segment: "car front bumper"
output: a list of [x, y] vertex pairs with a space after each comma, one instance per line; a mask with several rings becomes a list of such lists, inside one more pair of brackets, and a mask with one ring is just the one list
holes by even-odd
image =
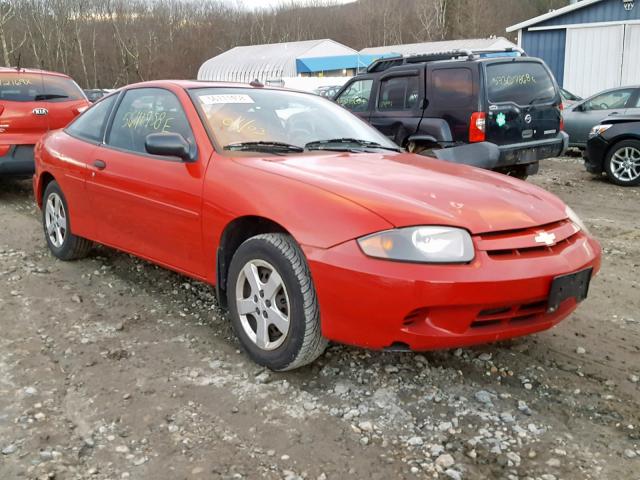
[[[34, 164], [33, 145], [11, 145], [8, 150], [4, 154], [0, 155], [0, 176], [11, 176], [28, 177], [34, 174]], [[3, 150], [0, 145], [0, 150]]]
[[583, 156], [585, 163], [585, 167], [588, 172], [596, 174], [601, 174], [604, 170], [604, 159], [610, 146], [610, 145], [602, 136], [598, 135], [589, 139], [585, 151], [583, 152]]
[[395, 262], [366, 257], [353, 240], [327, 250], [304, 247], [319, 300], [323, 335], [333, 341], [374, 349], [408, 349], [416, 351], [460, 347], [526, 335], [550, 328], [568, 316], [577, 306], [575, 299], [570, 298], [561, 303], [555, 312], [547, 312], [547, 304], [552, 280], [558, 276], [591, 268], [594, 276], [600, 267], [601, 249], [597, 241], [579, 231], [571, 240], [555, 247], [525, 254], [491, 256], [488, 252], [476, 250], [476, 258], [468, 265], [432, 265]]

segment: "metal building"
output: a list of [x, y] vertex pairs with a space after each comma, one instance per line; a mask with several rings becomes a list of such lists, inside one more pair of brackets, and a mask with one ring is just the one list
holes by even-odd
[[567, 6], [507, 28], [507, 32], [518, 32], [518, 45], [526, 51], [528, 55], [542, 58], [550, 67], [560, 85], [572, 92], [582, 96], [587, 96], [608, 88], [636, 84], [640, 84], [640, 5], [636, 5], [634, 0], [584, 0], [573, 2]]
[[477, 39], [464, 39], [430, 42], [374, 47], [365, 48], [359, 52], [364, 55], [415, 55], [466, 49], [471, 50], [498, 50], [517, 46], [510, 41], [502, 37], [497, 38]]
[[354, 75], [359, 68], [365, 68], [375, 58], [360, 55], [356, 50], [329, 39], [272, 44], [244, 46], [235, 47], [208, 60], [200, 67], [197, 78], [201, 80], [215, 80], [220, 81], [247, 82], [257, 79], [264, 82], [299, 76], [337, 76]]

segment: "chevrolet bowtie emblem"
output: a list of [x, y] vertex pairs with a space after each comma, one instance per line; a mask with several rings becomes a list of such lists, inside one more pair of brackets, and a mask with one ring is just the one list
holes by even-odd
[[553, 245], [555, 242], [556, 237], [554, 233], [548, 233], [543, 231], [543, 232], [538, 233], [538, 235], [534, 238], [535, 242], [539, 243], [543, 243], [548, 246]]

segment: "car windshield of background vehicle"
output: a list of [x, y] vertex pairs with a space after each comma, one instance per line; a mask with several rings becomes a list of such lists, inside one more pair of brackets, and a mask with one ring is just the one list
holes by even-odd
[[495, 63], [487, 66], [486, 71], [488, 90], [488, 98], [493, 103], [513, 102], [519, 105], [527, 105], [549, 101], [555, 98], [556, 92], [553, 82], [549, 74], [542, 64], [534, 62], [510, 62], [508, 63]]
[[199, 88], [191, 90], [217, 143], [222, 147], [251, 142], [286, 144], [295, 148], [302, 148], [310, 142], [319, 142], [331, 139], [354, 139], [359, 141], [378, 144], [384, 148], [397, 149], [396, 145], [370, 126], [336, 104], [316, 95], [286, 91], [263, 89], [231, 88]]
[[17, 72], [0, 72], [0, 101], [29, 102], [37, 102], [41, 101], [54, 102], [76, 101], [85, 99], [83, 92], [77, 84], [69, 78], [49, 75], [42, 75], [30, 73]]

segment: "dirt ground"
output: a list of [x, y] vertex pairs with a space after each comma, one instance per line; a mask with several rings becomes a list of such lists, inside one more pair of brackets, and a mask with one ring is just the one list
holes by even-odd
[[640, 188], [621, 188], [586, 174], [578, 158], [547, 160], [533, 182], [559, 195], [580, 214], [605, 249], [602, 272], [592, 283], [590, 295], [577, 312], [554, 329], [527, 338], [470, 349], [419, 354], [374, 352], [334, 345], [313, 365], [291, 373], [275, 374], [259, 368], [241, 354], [224, 315], [216, 308], [211, 288], [129, 256], [97, 246], [86, 260], [67, 263], [54, 260], [46, 248], [29, 182], [0, 180], [0, 480], [44, 478], [67, 479], [377, 479], [431, 478], [460, 479], [640, 479]]

